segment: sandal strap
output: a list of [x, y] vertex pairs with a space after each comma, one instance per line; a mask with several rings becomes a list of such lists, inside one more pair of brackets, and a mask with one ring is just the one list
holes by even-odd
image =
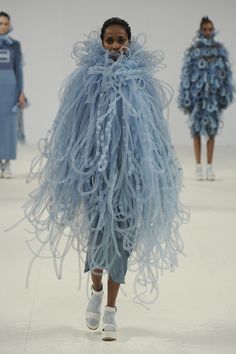
[[110, 328], [115, 331], [116, 331], [117, 326], [113, 324], [109, 323], [103, 323], [103, 331], [107, 331], [106, 327]]
[[86, 312], [86, 318], [89, 319], [94, 319], [99, 321], [101, 316], [101, 314], [99, 313], [90, 312]]

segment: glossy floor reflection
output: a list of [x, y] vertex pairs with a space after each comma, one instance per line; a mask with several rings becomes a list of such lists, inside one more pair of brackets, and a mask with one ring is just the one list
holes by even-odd
[[64, 277], [60, 282], [56, 279], [51, 261], [37, 261], [32, 272], [29, 290], [23, 288], [30, 255], [23, 241], [29, 237], [26, 230], [30, 226], [25, 222], [7, 233], [2, 232], [23, 216], [21, 206], [24, 202], [28, 193], [34, 186], [25, 184], [25, 176], [29, 168], [29, 164], [36, 151], [33, 147], [24, 146], [19, 149], [18, 159], [12, 166], [15, 176], [10, 180], [0, 179], [0, 216], [1, 220], [0, 251], [0, 353], [4, 354], [95, 353], [122, 353], [209, 354], [236, 354], [236, 213], [236, 147], [217, 147], [215, 169], [217, 176], [216, 182], [196, 182], [193, 177], [194, 166], [191, 147], [178, 147], [177, 151], [184, 168], [185, 186], [182, 200], [191, 207], [191, 222], [182, 228], [182, 233], [185, 243], [186, 256], [180, 260], [180, 267], [173, 273], [165, 273], [160, 280], [160, 295], [157, 303], [147, 310], [133, 303], [131, 281], [133, 274], [128, 274], [127, 283], [123, 288], [126, 294], [120, 292], [117, 319], [119, 326], [119, 339], [115, 342], [109, 343], [101, 341], [100, 331], [89, 332], [84, 325], [84, 313], [87, 302], [86, 294], [87, 278], [83, 276], [82, 289], [78, 292], [77, 256], [72, 252], [65, 262]]

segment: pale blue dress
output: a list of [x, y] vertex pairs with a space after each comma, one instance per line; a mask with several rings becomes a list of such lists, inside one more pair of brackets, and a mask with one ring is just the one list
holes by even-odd
[[17, 135], [17, 118], [13, 107], [17, 104], [20, 92], [22, 92], [23, 86], [22, 63], [21, 47], [19, 42], [6, 35], [1, 35], [0, 38], [0, 160], [4, 159], [9, 160], [16, 159]]

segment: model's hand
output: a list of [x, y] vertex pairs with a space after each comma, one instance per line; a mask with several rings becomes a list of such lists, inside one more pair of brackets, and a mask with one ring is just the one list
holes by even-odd
[[24, 92], [22, 92], [19, 97], [19, 104], [22, 109], [25, 107], [26, 103], [25, 97], [23, 93]]

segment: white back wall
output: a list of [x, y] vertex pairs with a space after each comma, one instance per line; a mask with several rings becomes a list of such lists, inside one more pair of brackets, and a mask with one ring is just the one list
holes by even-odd
[[[84, 35], [93, 30], [99, 30], [105, 20], [110, 17], [117, 16], [125, 19], [130, 23], [133, 34], [145, 32], [148, 38], [147, 47], [151, 49], [160, 49], [164, 51], [167, 68], [158, 73], [158, 77], [170, 84], [176, 92], [170, 106], [170, 127], [174, 144], [191, 144], [191, 140], [186, 123], [186, 118], [178, 108], [176, 103], [181, 69], [184, 50], [189, 46], [198, 28], [201, 17], [207, 15], [214, 21], [216, 29], [220, 31], [217, 37], [219, 41], [223, 42], [230, 52], [234, 75], [236, 79], [236, 43], [235, 39], [236, 27], [235, 17], [236, 9], [236, 0], [230, 0], [197, 0], [128, 0], [119, 0], [115, 2], [108, 0], [37, 0], [1, 0], [1, 11], [7, 12], [11, 15], [14, 29], [12, 33], [13, 38], [20, 40], [24, 55], [25, 93], [31, 104], [30, 108], [25, 111], [25, 120], [27, 140], [33, 143], [45, 135], [47, 130], [51, 125], [58, 108], [58, 92], [63, 80], [74, 68], [75, 64], [70, 55], [73, 45], [76, 41], [84, 39]], [[235, 145], [236, 117], [236, 104], [234, 103], [224, 113], [225, 126], [217, 139], [218, 144]]]

